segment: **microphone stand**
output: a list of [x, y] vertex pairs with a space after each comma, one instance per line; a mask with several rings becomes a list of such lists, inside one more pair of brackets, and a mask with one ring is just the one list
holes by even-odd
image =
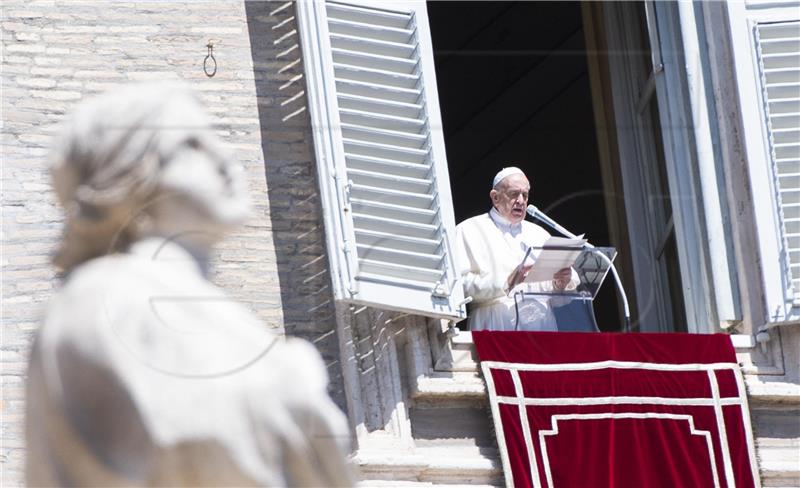
[[[613, 262], [603, 253], [596, 250], [594, 245], [587, 241], [584, 245], [584, 247], [593, 251], [598, 256], [607, 263], [614, 279], [618, 290], [622, 299], [624, 311], [624, 332], [631, 332], [630, 310], [627, 297], [625, 291]], [[578, 239], [578, 237], [547, 216], [537, 208], [531, 205], [533, 212], [531, 216], [539, 220], [565, 236], [574, 239]]]

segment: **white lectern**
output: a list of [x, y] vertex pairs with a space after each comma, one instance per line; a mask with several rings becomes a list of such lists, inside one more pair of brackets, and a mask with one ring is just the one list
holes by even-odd
[[[617, 253], [613, 247], [584, 247], [572, 266], [579, 278], [579, 283], [575, 289], [532, 292], [524, 291], [514, 293], [516, 317], [515, 331], [525, 329], [526, 321], [540, 320], [545, 309], [550, 309], [556, 322], [547, 330], [570, 331], [598, 331], [593, 309], [593, 302], [602, 284]], [[539, 254], [535, 251], [560, 250], [564, 248], [543, 246], [538, 248], [534, 247], [534, 255]]]

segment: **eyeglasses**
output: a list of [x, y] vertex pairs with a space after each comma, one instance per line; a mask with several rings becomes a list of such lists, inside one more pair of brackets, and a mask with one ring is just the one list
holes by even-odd
[[513, 190], [511, 191], [507, 191], [503, 192], [506, 197], [512, 200], [516, 200], [520, 195], [522, 196], [524, 200], [528, 200], [529, 196], [529, 191], [525, 191]]

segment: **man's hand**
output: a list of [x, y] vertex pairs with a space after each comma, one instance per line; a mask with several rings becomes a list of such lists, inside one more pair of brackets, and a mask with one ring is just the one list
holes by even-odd
[[553, 275], [553, 287], [557, 290], [564, 291], [569, 284], [572, 276], [572, 272], [571, 268], [563, 268]]
[[533, 264], [529, 265], [519, 266], [513, 270], [507, 279], [505, 289], [506, 293], [510, 293], [510, 291], [520, 283], [522, 283], [530, 270], [533, 268]]

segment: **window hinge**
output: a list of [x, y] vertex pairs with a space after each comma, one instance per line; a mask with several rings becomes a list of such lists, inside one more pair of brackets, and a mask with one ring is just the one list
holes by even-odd
[[443, 280], [438, 282], [431, 292], [431, 296], [439, 298], [448, 298], [450, 295], [450, 289], [446, 282]]
[[777, 322], [770, 322], [760, 327], [755, 334], [755, 340], [760, 344], [762, 351], [766, 351], [766, 343], [771, 340], [770, 329], [793, 326], [800, 326], [800, 320], [796, 319], [791, 320], [785, 320]]

